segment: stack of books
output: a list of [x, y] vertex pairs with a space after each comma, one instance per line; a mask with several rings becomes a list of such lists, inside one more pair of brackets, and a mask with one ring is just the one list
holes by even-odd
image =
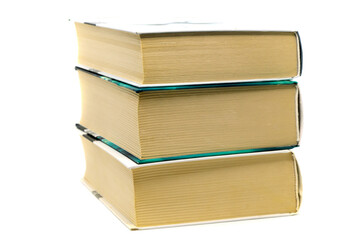
[[86, 162], [86, 172], [83, 180], [97, 198], [102, 201], [129, 229], [137, 229], [175, 225], [295, 214], [299, 209], [301, 198], [301, 185], [300, 174], [296, 160], [290, 149], [299, 145], [300, 135], [300, 109], [298, 85], [292, 78], [302, 75], [301, 46], [298, 33], [287, 31], [242, 31], [220, 25], [182, 23], [151, 25], [128, 25], [104, 23], [86, 23], [76, 22], [79, 55], [76, 69], [79, 74], [82, 98], [82, 114], [80, 123], [75, 125], [81, 132]]

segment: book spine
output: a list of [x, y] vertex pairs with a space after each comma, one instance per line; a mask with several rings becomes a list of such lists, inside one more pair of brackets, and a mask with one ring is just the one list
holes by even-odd
[[299, 49], [298, 48], [299, 54], [299, 76], [303, 75], [302, 74], [303, 66], [303, 53], [301, 41], [300, 35], [298, 31], [296, 33]]

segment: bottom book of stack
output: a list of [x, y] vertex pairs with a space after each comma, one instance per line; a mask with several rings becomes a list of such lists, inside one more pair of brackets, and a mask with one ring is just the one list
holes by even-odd
[[137, 164], [122, 154], [101, 141], [100, 141], [85, 134], [81, 136], [84, 148], [86, 163], [86, 171], [83, 181], [96, 197], [118, 217], [130, 230], [179, 225], [236, 220], [296, 214], [299, 208], [301, 200], [301, 181], [297, 163], [293, 153], [288, 150], [194, 158], [179, 160]]

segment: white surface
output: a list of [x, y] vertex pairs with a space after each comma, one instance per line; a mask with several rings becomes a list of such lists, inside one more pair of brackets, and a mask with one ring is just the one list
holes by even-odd
[[[361, 208], [362, 158], [360, 153], [362, 132], [361, 99], [361, 57], [362, 53], [361, 34], [362, 18], [358, 1], [214, 1], [201, 2], [193, 1], [143, 1], [101, 1], [44, 1], [36, 1], [8, 1], [1, 4], [0, 17], [2, 21], [0, 52], [2, 74], [0, 87], [1, 117], [0, 198], [0, 239], [168, 239], [233, 239], [361, 239]], [[74, 28], [66, 19], [120, 15], [125, 21], [140, 22], [148, 21], [145, 17], [164, 22], [171, 18], [175, 21], [236, 21], [248, 27], [258, 25], [258, 29], [296, 29], [300, 32], [304, 53], [304, 71], [302, 77], [298, 78], [304, 105], [304, 126], [300, 148], [295, 151], [301, 168], [304, 188], [302, 205], [298, 216], [181, 227], [131, 232], [98, 201], [80, 182], [85, 168], [79, 137], [74, 130], [74, 123], [80, 119], [79, 86], [74, 68], [76, 56], [76, 42]]]

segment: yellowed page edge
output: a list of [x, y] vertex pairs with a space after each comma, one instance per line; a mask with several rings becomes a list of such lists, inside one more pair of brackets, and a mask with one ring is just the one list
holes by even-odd
[[[178, 224], [165, 225], [146, 227], [137, 227], [131, 223], [118, 211], [103, 197], [98, 198], [98, 200], [103, 203], [103, 205], [107, 207], [125, 226], [131, 230], [142, 230], [155, 229], [162, 228], [175, 227], [188, 226], [205, 224], [218, 223], [227, 222], [240, 221], [258, 219], [271, 218], [275, 217], [290, 216], [296, 215], [298, 213], [287, 213], [273, 214], [256, 216], [246, 217], [237, 218], [225, 219], [208, 221], [194, 222]], [[97, 190], [93, 189], [91, 185], [83, 178], [81, 181], [87, 187], [90, 192], [96, 191]]]
[[[129, 221], [115, 208], [102, 196], [103, 197], [97, 198], [97, 199], [105, 205], [120, 221], [127, 227], [131, 230], [137, 230], [138, 228]], [[95, 190], [86, 179], [82, 178], [81, 181], [92, 194]]]

